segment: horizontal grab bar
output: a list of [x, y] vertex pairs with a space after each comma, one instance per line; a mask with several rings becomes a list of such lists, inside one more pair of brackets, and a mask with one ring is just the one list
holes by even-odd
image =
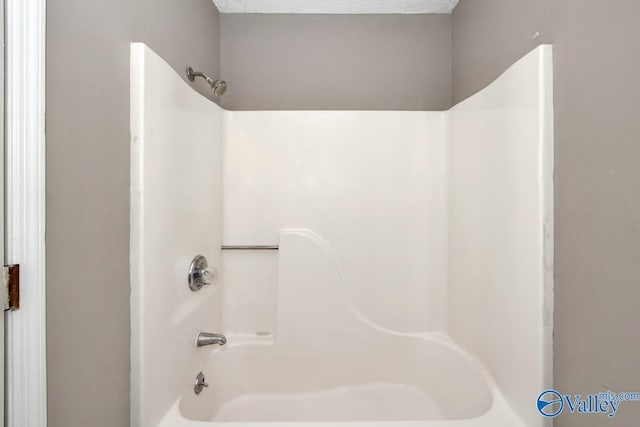
[[277, 245], [222, 245], [221, 249], [224, 250], [279, 250], [279, 246]]

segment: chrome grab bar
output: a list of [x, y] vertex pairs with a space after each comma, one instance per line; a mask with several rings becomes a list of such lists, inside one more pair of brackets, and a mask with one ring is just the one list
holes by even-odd
[[277, 245], [222, 245], [221, 249], [224, 250], [279, 250], [279, 246]]

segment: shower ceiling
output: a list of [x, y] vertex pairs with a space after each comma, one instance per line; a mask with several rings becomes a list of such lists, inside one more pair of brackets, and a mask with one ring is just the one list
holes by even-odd
[[221, 13], [289, 13], [312, 14], [418, 14], [433, 13], [446, 14], [451, 13], [457, 4], [459, 0], [213, 0]]

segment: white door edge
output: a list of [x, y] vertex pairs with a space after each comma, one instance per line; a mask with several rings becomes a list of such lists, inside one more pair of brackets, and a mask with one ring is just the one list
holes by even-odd
[[6, 187], [7, 261], [21, 264], [21, 308], [7, 316], [6, 383], [6, 426], [45, 427], [47, 423], [46, 377], [45, 254], [45, 50], [46, 0], [6, 0]]

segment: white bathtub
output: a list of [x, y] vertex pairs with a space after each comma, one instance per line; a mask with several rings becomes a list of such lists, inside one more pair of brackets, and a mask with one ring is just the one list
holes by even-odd
[[234, 336], [226, 348], [212, 351], [204, 371], [209, 373], [209, 387], [199, 396], [195, 396], [190, 385], [185, 387], [183, 398], [173, 404], [160, 426], [185, 427], [211, 425], [255, 426], [271, 423], [310, 427], [323, 425], [432, 427], [445, 426], [467, 427], [525, 426], [505, 401], [499, 390], [479, 364], [443, 337], [400, 337], [381, 332], [370, 335], [371, 342], [361, 342], [362, 351], [333, 349], [327, 341], [327, 352], [310, 351], [296, 354], [274, 346], [233, 344]]
[[[551, 48], [539, 46], [483, 91], [446, 112], [367, 112], [363, 111], [227, 112], [192, 90], [165, 61], [142, 44], [132, 46], [131, 237], [131, 427], [287, 426], [540, 427], [551, 424], [536, 411], [537, 394], [551, 385], [552, 275], [552, 213]], [[194, 293], [187, 285], [187, 270], [194, 255], [202, 254], [220, 271], [219, 282]], [[279, 252], [224, 255], [223, 245], [279, 244]], [[223, 333], [229, 338], [226, 346], [196, 348], [194, 340], [199, 332]], [[195, 395], [194, 378], [202, 370], [210, 387]]]
[[441, 334], [403, 334], [391, 332], [372, 323], [359, 312], [351, 299], [337, 259], [326, 242], [311, 230], [284, 230], [280, 236], [278, 318], [275, 336], [229, 336], [227, 345], [216, 349], [204, 348], [197, 350], [205, 356], [198, 367], [206, 375], [209, 386], [199, 395], [194, 395], [192, 383], [184, 383], [181, 397], [160, 425], [173, 426], [201, 425], [208, 422], [254, 424], [261, 422], [334, 423], [377, 424], [387, 422], [390, 426], [405, 422], [413, 425], [430, 426], [453, 421], [467, 425], [518, 426], [523, 425], [510, 409], [480, 364]]

